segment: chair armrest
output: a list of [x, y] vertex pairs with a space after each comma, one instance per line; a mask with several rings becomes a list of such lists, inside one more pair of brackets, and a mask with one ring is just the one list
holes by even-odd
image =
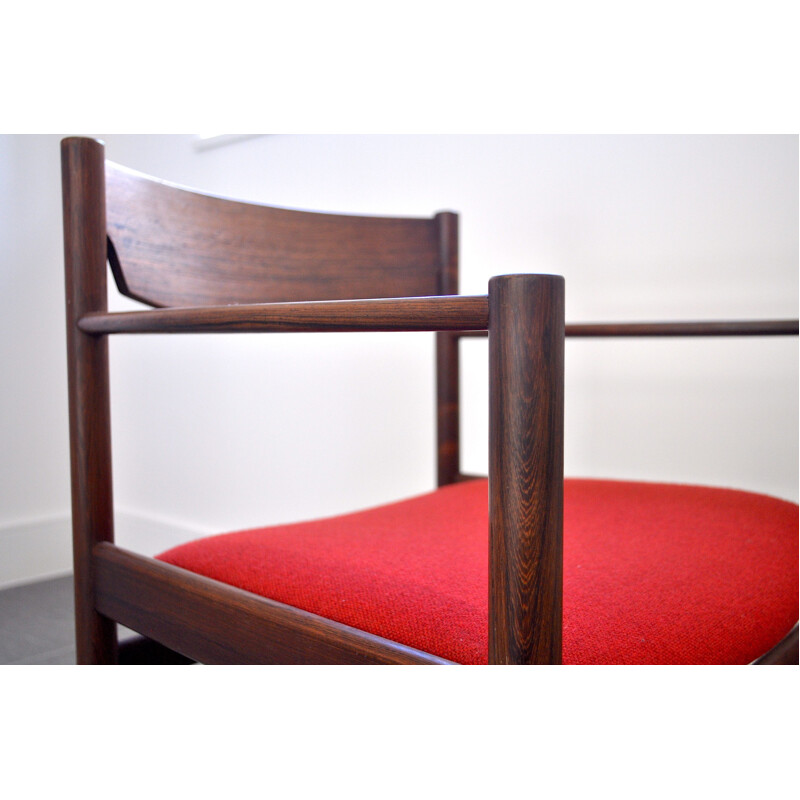
[[[690, 322], [616, 323], [568, 323], [565, 327], [566, 337], [589, 338], [637, 337], [681, 337], [798, 335], [799, 325], [797, 318], [780, 320], [694, 321]], [[458, 335], [467, 338], [486, 337], [486, 331], [464, 331]]]
[[87, 334], [133, 333], [228, 332], [302, 332], [487, 330], [488, 324], [488, 298], [484, 296], [435, 296], [403, 298], [257, 304], [197, 307], [178, 307], [129, 312], [84, 314], [78, 321], [78, 329]]
[[776, 335], [798, 335], [798, 320], [749, 320], [743, 321], [664, 322], [650, 323], [616, 323], [566, 324], [566, 335], [573, 337], [670, 337]]

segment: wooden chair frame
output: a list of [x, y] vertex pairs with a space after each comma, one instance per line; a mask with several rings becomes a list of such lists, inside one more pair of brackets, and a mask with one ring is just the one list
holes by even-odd
[[[189, 660], [215, 664], [365, 663], [370, 664], [449, 663], [440, 658], [125, 550], [114, 545], [108, 351], [108, 336], [123, 333], [273, 331], [436, 331], [438, 484], [442, 486], [470, 478], [460, 472], [458, 339], [462, 336], [489, 335], [490, 420], [489, 507], [489, 662], [495, 664], [557, 664], [561, 662], [564, 359], [564, 336], [797, 334], [797, 321], [564, 326], [564, 278], [548, 275], [510, 275], [491, 278], [487, 296], [458, 296], [457, 215], [445, 211], [426, 223], [435, 232], [438, 261], [427, 296], [333, 299], [304, 302], [214, 302], [214, 293], [203, 295], [197, 305], [176, 304], [171, 296], [151, 296], [149, 286], [129, 286], [108, 233], [106, 213], [106, 163], [101, 142], [72, 137], [62, 142], [62, 155], [77, 654], [78, 663], [116, 663], [131, 656], [156, 664]], [[107, 258], [122, 292], [159, 307], [144, 311], [109, 314], [107, 306]], [[152, 645], [118, 648], [116, 622], [143, 634]]]

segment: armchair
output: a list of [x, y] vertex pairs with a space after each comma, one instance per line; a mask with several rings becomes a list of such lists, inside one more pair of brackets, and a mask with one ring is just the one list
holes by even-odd
[[[549, 275], [508, 275], [491, 278], [487, 296], [458, 296], [458, 216], [446, 211], [430, 219], [375, 218], [312, 213], [241, 203], [176, 187], [105, 161], [101, 142], [73, 137], [62, 142], [62, 152], [77, 652], [79, 664], [123, 661], [230, 663], [486, 663], [497, 664], [684, 663], [797, 663], [797, 505], [773, 498], [735, 490], [600, 480], [563, 480], [564, 336], [797, 335], [797, 321], [605, 325], [564, 325], [564, 279]], [[437, 488], [424, 496], [335, 518], [208, 537], [148, 558], [114, 545], [107, 337], [125, 334], [254, 331], [404, 331], [436, 332]], [[461, 474], [459, 451], [459, 336], [489, 335], [490, 459], [488, 479]], [[152, 306], [151, 311], [107, 312], [107, 262], [120, 293]], [[120, 647], [115, 624], [131, 627], [145, 638]]]

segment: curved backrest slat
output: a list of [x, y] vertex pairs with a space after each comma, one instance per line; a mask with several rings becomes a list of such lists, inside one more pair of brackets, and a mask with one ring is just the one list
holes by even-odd
[[110, 264], [121, 293], [154, 306], [201, 305], [443, 295], [443, 267], [439, 218], [387, 218], [326, 214], [271, 207], [207, 195], [154, 179], [106, 161], [106, 209]]

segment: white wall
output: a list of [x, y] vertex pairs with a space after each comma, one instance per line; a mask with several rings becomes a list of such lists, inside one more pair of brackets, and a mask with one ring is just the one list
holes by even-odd
[[[446, 208], [461, 212], [462, 293], [484, 293], [490, 275], [508, 272], [554, 271], [566, 276], [568, 321], [796, 317], [798, 290], [798, 141], [796, 136], [269, 136], [199, 153], [189, 136], [101, 135], [109, 158], [169, 180], [230, 196], [287, 206], [357, 213], [427, 215]], [[152, 518], [191, 533], [326, 515], [428, 490], [433, 486], [433, 335], [335, 334], [118, 338], [111, 344], [116, 496], [122, 519]], [[568, 474], [701, 482], [747, 488], [797, 500], [797, 339], [570, 341], [567, 346], [567, 470]], [[6, 378], [0, 391], [0, 551], [36, 520], [64, 519], [68, 508], [68, 482], [58, 147], [55, 136], [0, 136], [3, 361]], [[464, 341], [465, 470], [486, 471], [486, 342]], [[111, 308], [134, 308], [136, 303], [116, 297]], [[30, 578], [28, 566], [5, 580]]]

